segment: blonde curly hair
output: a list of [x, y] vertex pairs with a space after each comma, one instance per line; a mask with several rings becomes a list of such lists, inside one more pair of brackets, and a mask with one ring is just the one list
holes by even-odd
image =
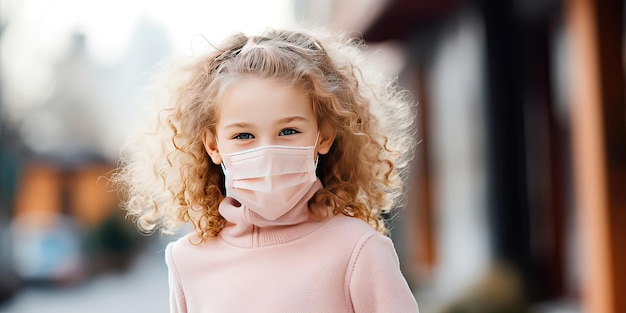
[[[162, 72], [167, 79], [155, 84], [164, 105], [150, 115], [156, 123], [130, 139], [122, 153], [120, 166], [111, 179], [124, 194], [123, 208], [136, 219], [139, 230], [149, 233], [160, 227], [164, 233], [171, 233], [182, 223], [191, 222], [200, 238], [216, 236], [227, 223], [217, 210], [225, 194], [223, 173], [220, 166], [212, 163], [203, 145], [203, 135], [207, 129], [214, 135], [220, 95], [229, 84], [236, 83], [238, 78], [249, 74], [288, 82], [308, 92], [319, 124], [327, 123], [336, 130], [336, 138], [329, 152], [319, 158], [317, 174], [324, 188], [316, 193], [310, 201], [311, 207], [322, 207], [333, 215], [342, 214], [362, 219], [375, 229], [385, 233], [386, 229], [382, 214], [388, 212], [396, 200], [402, 199], [402, 175], [414, 146], [414, 113], [407, 92], [399, 89], [394, 81], [363, 70], [362, 42], [337, 33], [278, 30], [268, 30], [257, 36], [233, 35], [220, 46], [207, 53], [188, 57], [184, 63], [174, 63], [171, 69]], [[263, 49], [248, 49], [252, 44]]]

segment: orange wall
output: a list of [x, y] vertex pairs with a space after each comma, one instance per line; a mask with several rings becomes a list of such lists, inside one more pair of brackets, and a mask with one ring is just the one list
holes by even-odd
[[[92, 165], [73, 171], [65, 171], [60, 168], [49, 165], [33, 164], [26, 167], [22, 172], [17, 190], [14, 212], [14, 216], [22, 216], [27, 214], [34, 217], [41, 216], [42, 219], [64, 212], [73, 216], [85, 226], [93, 226], [97, 224], [117, 208], [118, 201], [116, 192], [107, 192], [107, 180], [103, 176], [114, 168], [109, 165]], [[68, 197], [68, 208], [63, 209], [63, 195], [64, 189]]]

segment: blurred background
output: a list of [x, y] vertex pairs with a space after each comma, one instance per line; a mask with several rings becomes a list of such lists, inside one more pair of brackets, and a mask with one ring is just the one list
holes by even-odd
[[267, 28], [301, 24], [352, 32], [366, 41], [368, 62], [375, 69], [398, 77], [400, 85], [412, 92], [418, 119], [418, 144], [408, 177], [407, 202], [389, 219], [402, 267], [423, 313], [501, 312], [626, 313], [626, 146], [624, 0], [359, 0], [175, 1], [120, 0], [98, 1], [62, 0], [0, 0], [0, 312], [167, 312], [167, 272], [163, 259], [163, 246], [176, 237], [140, 236], [118, 207], [118, 198], [101, 178], [116, 167], [119, 150], [139, 113], [140, 93], [159, 63], [171, 55], [189, 53], [200, 35], [214, 42], [235, 31], [254, 32]]

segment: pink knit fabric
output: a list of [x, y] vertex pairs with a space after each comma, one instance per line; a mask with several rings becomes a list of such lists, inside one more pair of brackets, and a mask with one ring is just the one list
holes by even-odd
[[228, 222], [218, 237], [210, 238], [198, 246], [191, 243], [200, 241], [191, 233], [166, 247], [166, 261], [169, 271], [170, 295], [170, 312], [409, 312], [418, 312], [417, 304], [399, 268], [398, 259], [391, 240], [377, 232], [360, 219], [340, 215], [323, 219], [316, 218], [308, 211], [307, 200], [322, 187], [318, 181], [296, 207], [281, 218], [270, 222], [241, 206], [231, 198], [226, 198], [221, 204], [219, 210]]

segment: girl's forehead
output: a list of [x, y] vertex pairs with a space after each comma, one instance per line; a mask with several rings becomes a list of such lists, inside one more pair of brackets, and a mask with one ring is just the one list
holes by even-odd
[[241, 121], [258, 123], [269, 122], [291, 116], [302, 116], [306, 118], [315, 120], [312, 103], [309, 94], [297, 85], [280, 80], [255, 76], [246, 76], [230, 81], [222, 87], [215, 111], [216, 120], [218, 124]]

